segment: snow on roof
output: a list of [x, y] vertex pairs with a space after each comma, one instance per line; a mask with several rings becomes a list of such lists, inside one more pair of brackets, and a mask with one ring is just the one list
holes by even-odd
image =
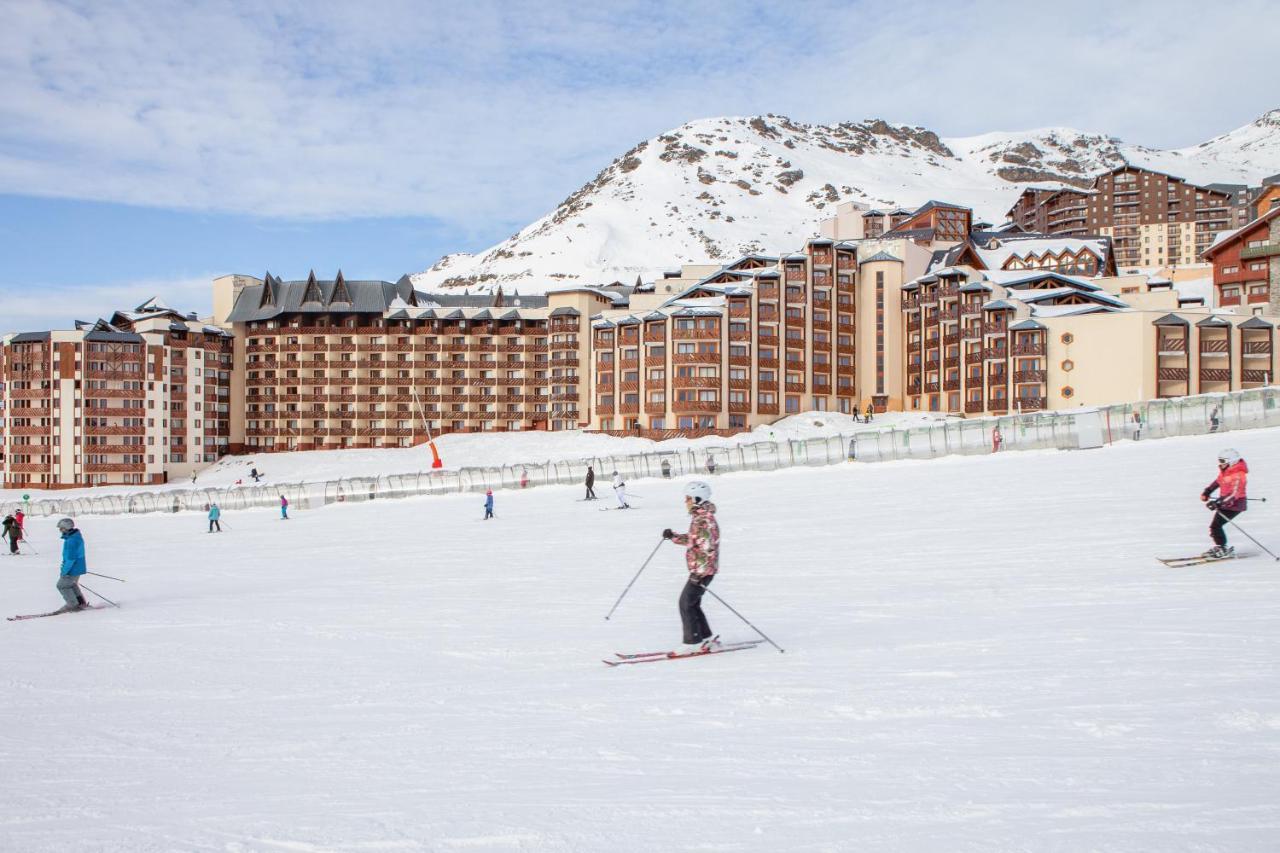
[[1106, 306], [1094, 304], [1087, 305], [1066, 305], [1032, 306], [1032, 312], [1033, 316], [1045, 318], [1100, 313], [1111, 313]]
[[1083, 238], [1051, 237], [1037, 237], [1028, 238], [1004, 237], [996, 241], [998, 245], [991, 249], [974, 243], [973, 249], [989, 269], [998, 270], [1003, 268], [1006, 262], [1013, 258], [1024, 260], [1034, 257], [1039, 258], [1047, 254], [1060, 255], [1064, 252], [1077, 253], [1084, 248], [1101, 260], [1105, 261], [1108, 255], [1108, 241], [1104, 238], [1087, 239]]
[[893, 255], [886, 251], [882, 250], [861, 261], [862, 264], [877, 262], [901, 262], [901, 259]]
[[1103, 289], [1084, 277], [1068, 275], [1048, 270], [989, 270], [982, 273], [986, 279], [1010, 288], [1016, 288], [1019, 284], [1039, 282], [1048, 279], [1061, 282], [1078, 290], [1096, 292]]

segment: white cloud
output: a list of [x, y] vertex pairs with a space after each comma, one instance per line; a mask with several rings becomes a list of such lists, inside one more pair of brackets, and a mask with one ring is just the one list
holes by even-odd
[[0, 191], [273, 216], [434, 216], [460, 229], [507, 222], [513, 230], [544, 212], [633, 143], [696, 117], [775, 112], [810, 121], [842, 121], [874, 116], [929, 126], [946, 135], [1050, 125], [1073, 125], [1155, 145], [1193, 144], [1278, 106], [1265, 50], [1241, 49], [1276, 36], [1278, 17], [1270, 0], [1216, 3], [1209, 14], [1200, 3], [1077, 3], [1072, 6], [999, 3], [499, 3], [265, 3], [128, 1], [81, 3], [0, 0]]
[[72, 328], [75, 320], [91, 321], [109, 317], [116, 310], [129, 310], [155, 296], [177, 311], [197, 313], [201, 317], [207, 317], [212, 311], [212, 282], [214, 274], [203, 277], [171, 279], [151, 279], [107, 284], [29, 285], [20, 293], [7, 294], [0, 333]]

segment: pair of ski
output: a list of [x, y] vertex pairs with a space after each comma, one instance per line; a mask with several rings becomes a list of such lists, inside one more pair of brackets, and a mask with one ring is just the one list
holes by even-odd
[[42, 618], [88, 610], [106, 609], [107, 605], [88, 605], [74, 611], [60, 608], [57, 610], [45, 613], [18, 615], [7, 617], [7, 621], [19, 621]]
[[749, 649], [761, 644], [764, 640], [750, 640], [713, 646], [697, 651], [685, 653], [670, 651], [635, 653], [615, 653], [618, 660], [603, 660], [602, 662], [611, 667], [668, 660], [677, 660]]
[[1210, 556], [1202, 554], [1184, 557], [1162, 558], [1156, 558], [1162, 563], [1171, 568], [1181, 568], [1231, 560], [1246, 555], [1238, 555], [1234, 553], [1224, 556]]

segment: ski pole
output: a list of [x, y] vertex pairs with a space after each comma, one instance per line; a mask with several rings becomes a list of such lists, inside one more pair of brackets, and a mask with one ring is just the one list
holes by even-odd
[[94, 575], [95, 576], [113, 580], [121, 582], [126, 582], [125, 580], [112, 576], [90, 571], [86, 571], [86, 574]]
[[83, 589], [91, 593], [114, 607], [119, 607], [118, 604], [110, 600], [93, 590], [82, 584], [78, 585]]
[[717, 600], [757, 633], [768, 642], [776, 648], [780, 653], [784, 653], [785, 651], [755, 626], [751, 623], [717, 594], [704, 585], [703, 590]]
[[611, 617], [621, 603], [623, 599], [660, 548], [665, 539], [660, 539], [656, 546], [619, 597], [617, 601], [606, 616], [604, 620], [609, 621]]
[[1226, 517], [1219, 509], [1215, 511], [1215, 515], [1221, 517], [1226, 521], [1231, 524], [1251, 541], [1275, 559], [1280, 562], [1280, 557], [1268, 549], [1246, 531], [1232, 519]]

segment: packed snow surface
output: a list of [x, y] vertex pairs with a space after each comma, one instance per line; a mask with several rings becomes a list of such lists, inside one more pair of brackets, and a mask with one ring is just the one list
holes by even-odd
[[[128, 580], [85, 579], [123, 607], [0, 625], [0, 849], [19, 851], [127, 850], [314, 851], [422, 850], [673, 851], [1275, 851], [1280, 821], [1280, 566], [1235, 531], [1231, 539], [1249, 558], [1192, 569], [1167, 569], [1153, 558], [1205, 549], [1208, 515], [1198, 499], [1222, 444], [1238, 446], [1252, 467], [1251, 493], [1276, 496], [1280, 433], [1264, 431], [1124, 444], [1094, 451], [1024, 453], [718, 476], [712, 480], [723, 537], [721, 572], [711, 588], [784, 647], [610, 669], [599, 662], [617, 650], [667, 649], [680, 639], [675, 602], [685, 575], [681, 549], [664, 543], [610, 623], [602, 618], [667, 528], [683, 526], [682, 481], [636, 483], [638, 509], [605, 512], [568, 486], [498, 494], [497, 519], [483, 522], [479, 495], [339, 505], [281, 521], [270, 510], [226, 514], [227, 532], [207, 535], [199, 514], [84, 519], [90, 569]], [[54, 608], [57, 541], [51, 520], [35, 519], [31, 554], [3, 562], [6, 612], [31, 613]], [[1265, 544], [1280, 547], [1280, 506], [1259, 503], [1239, 521]], [[754, 633], [708, 598], [711, 625], [731, 641]]]
[[[766, 441], [780, 442], [855, 433], [870, 430], [901, 429], [945, 421], [944, 414], [895, 412], [876, 415], [870, 424], [836, 412], [811, 412], [790, 416], [773, 423], [727, 437], [709, 436], [696, 439], [674, 438], [661, 441], [572, 430], [448, 434], [435, 441], [444, 469], [530, 464], [735, 445]], [[178, 478], [161, 486], [106, 486], [76, 489], [42, 490], [31, 488], [0, 490], [0, 500], [17, 501], [25, 494], [38, 498], [62, 498], [197, 488], [219, 488], [253, 484], [249, 472], [258, 470], [264, 485], [415, 473], [431, 470], [433, 458], [426, 444], [417, 447], [264, 453], [228, 456], [200, 471], [194, 485], [189, 478]]]

